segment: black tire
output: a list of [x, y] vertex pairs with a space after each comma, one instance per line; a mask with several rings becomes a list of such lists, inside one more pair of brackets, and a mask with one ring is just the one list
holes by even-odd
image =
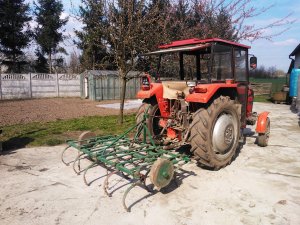
[[191, 151], [194, 155], [200, 166], [203, 166], [210, 169], [217, 170], [231, 163], [239, 146], [240, 130], [240, 105], [236, 104], [228, 97], [220, 96], [219, 98], [215, 99], [211, 105], [206, 109], [202, 108], [195, 112], [192, 123], [191, 124], [189, 141], [191, 145]]
[[[159, 120], [160, 120], [159, 116], [161, 115], [157, 104], [155, 104], [143, 103], [139, 108], [136, 115], [136, 123], [142, 122], [144, 114], [147, 110], [148, 115], [149, 113], [149, 118], [147, 118], [146, 123], [152, 137], [157, 135], [160, 134], [160, 133], [162, 129], [159, 125]], [[139, 128], [138, 129], [139, 131]]]
[[260, 134], [258, 134], [257, 141], [258, 146], [262, 147], [266, 147], [268, 144], [269, 137], [270, 133], [270, 120], [271, 119], [267, 118], [267, 125], [266, 129], [267, 129], [266, 133]]

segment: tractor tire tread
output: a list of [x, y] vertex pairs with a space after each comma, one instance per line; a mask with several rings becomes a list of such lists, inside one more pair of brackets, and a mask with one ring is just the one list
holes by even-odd
[[[215, 99], [211, 105], [206, 109], [202, 108], [195, 112], [193, 116], [193, 120], [190, 128], [191, 132], [189, 137], [189, 141], [191, 145], [191, 152], [194, 156], [200, 166], [206, 167], [210, 169], [217, 170], [224, 167], [229, 164], [230, 164], [233, 159], [236, 152], [236, 149], [233, 150], [225, 160], [221, 161], [217, 159], [214, 152], [212, 148], [210, 133], [214, 122], [214, 118], [216, 118], [218, 113], [225, 107], [229, 108], [237, 114], [238, 120], [238, 127], [240, 124], [240, 117], [239, 106], [232, 100], [227, 96], [220, 96], [219, 98]], [[238, 147], [238, 138], [235, 144], [234, 142], [234, 146]], [[238, 135], [240, 132], [238, 129]]]

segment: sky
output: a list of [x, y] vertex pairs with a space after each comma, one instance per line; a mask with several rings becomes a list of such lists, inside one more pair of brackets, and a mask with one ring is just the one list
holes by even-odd
[[[289, 55], [300, 43], [300, 0], [258, 0], [254, 2], [261, 7], [273, 4], [275, 5], [272, 8], [262, 15], [260, 15], [255, 18], [251, 19], [250, 24], [255, 24], [264, 26], [272, 21], [274, 21], [284, 17], [291, 13], [290, 19], [296, 21], [291, 25], [285, 27], [289, 29], [282, 34], [278, 36], [273, 38], [272, 41], [264, 40], [257, 40], [252, 43], [245, 41], [242, 42], [251, 46], [250, 54], [251, 53], [258, 57], [258, 66], [263, 65], [266, 67], [274, 66], [278, 69], [285, 70], [283, 71], [287, 72], [290, 62]], [[273, 34], [283, 29], [281, 28], [274, 28], [266, 30], [266, 34]]]
[[[263, 27], [290, 14], [289, 20], [295, 20], [294, 24], [282, 27], [274, 27], [270, 29], [264, 29], [265, 35], [270, 35], [275, 34], [286, 28], [289, 29], [282, 34], [273, 38], [271, 41], [262, 39], [253, 42], [245, 41], [241, 41], [241, 43], [251, 46], [250, 53], [255, 55], [258, 59], [258, 66], [272, 67], [273, 66], [286, 72], [288, 69], [290, 62], [289, 55], [300, 43], [300, 0], [252, 0], [253, 6], [257, 8], [273, 5], [268, 11], [262, 14], [248, 20], [246, 23], [250, 25], [254, 25], [258, 27]], [[65, 10], [62, 16], [63, 17], [69, 16], [69, 21], [65, 28], [66, 28], [66, 34], [71, 38], [63, 42], [68, 52], [75, 52], [79, 55], [79, 52], [71, 39], [75, 37], [74, 29], [80, 29], [81, 25], [75, 18], [71, 16], [80, 3], [80, 0], [62, 0]], [[26, 2], [32, 3], [34, 0], [26, 0]]]

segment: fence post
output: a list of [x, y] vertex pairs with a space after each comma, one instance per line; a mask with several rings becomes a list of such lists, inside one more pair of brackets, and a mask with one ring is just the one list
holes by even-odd
[[30, 84], [29, 82], [30, 87], [30, 91], [29, 89], [30, 94], [30, 98], [33, 98], [32, 89], [32, 77], [30, 72], [29, 75], [29, 80]]
[[59, 97], [59, 84], [58, 73], [56, 73], [56, 77], [57, 83], [56, 81], [57, 85], [57, 97]]

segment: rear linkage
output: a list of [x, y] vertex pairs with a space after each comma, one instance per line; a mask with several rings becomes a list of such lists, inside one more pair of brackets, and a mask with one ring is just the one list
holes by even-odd
[[[121, 174], [125, 177], [132, 180], [133, 182], [124, 193], [123, 198], [123, 205], [127, 212], [131, 211], [126, 204], [126, 198], [129, 192], [136, 186], [142, 186], [149, 192], [154, 192], [146, 184], [146, 180], [149, 176], [151, 182], [158, 190], [169, 185], [172, 180], [176, 181], [176, 171], [184, 164], [188, 163], [190, 159], [187, 155], [179, 153], [174, 150], [166, 150], [161, 147], [156, 145], [145, 122], [149, 116], [147, 108], [142, 120], [134, 126], [130, 128], [124, 133], [118, 136], [111, 135], [107, 136], [97, 137], [91, 132], [85, 132], [80, 136], [78, 141], [72, 140], [67, 141], [68, 146], [63, 151], [61, 157], [63, 163], [68, 166], [73, 163], [73, 169], [77, 175], [83, 173], [83, 177], [84, 183], [88, 186], [91, 184], [86, 181], [86, 174], [88, 170], [98, 165], [100, 165], [107, 169], [106, 179], [103, 184], [104, 191], [109, 197], [111, 194], [108, 190], [110, 177], [115, 174]], [[71, 162], [65, 162], [64, 157], [65, 151], [71, 147], [78, 150], [78, 156]], [[80, 159], [89, 158], [92, 162], [89, 166], [82, 170], [80, 166]], [[136, 132], [132, 140], [128, 137], [131, 132]]]

